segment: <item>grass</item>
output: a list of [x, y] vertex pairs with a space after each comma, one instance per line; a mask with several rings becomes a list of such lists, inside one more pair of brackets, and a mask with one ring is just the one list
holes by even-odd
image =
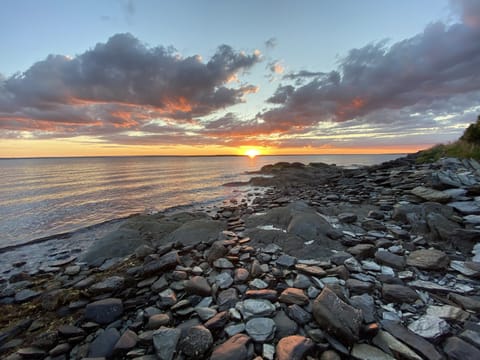
[[443, 157], [470, 158], [480, 160], [480, 144], [467, 141], [463, 140], [459, 140], [453, 143], [444, 145], [444, 144], [437, 145], [429, 149], [425, 150], [419, 152], [416, 161], [418, 163], [423, 163], [434, 162], [438, 160]]

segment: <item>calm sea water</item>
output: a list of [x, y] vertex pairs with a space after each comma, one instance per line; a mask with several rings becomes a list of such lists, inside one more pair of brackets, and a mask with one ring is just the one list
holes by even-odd
[[235, 188], [221, 186], [226, 182], [245, 181], [250, 177], [244, 172], [258, 170], [261, 166], [281, 161], [298, 161], [307, 164], [311, 162], [335, 163], [339, 165], [372, 165], [396, 158], [402, 155], [323, 155], [319, 156], [262, 156], [252, 159], [245, 157], [125, 157], [81, 158], [17, 159], [0, 159], [0, 248], [7, 246], [28, 242], [32, 240], [65, 232], [70, 232], [95, 224], [141, 212], [161, 211], [173, 207], [190, 204], [197, 205], [219, 202], [231, 196]]

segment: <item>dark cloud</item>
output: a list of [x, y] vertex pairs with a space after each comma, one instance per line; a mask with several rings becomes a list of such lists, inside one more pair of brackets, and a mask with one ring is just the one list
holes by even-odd
[[[280, 105], [261, 114], [266, 124], [277, 124], [276, 128], [285, 128], [286, 132], [290, 123], [293, 131], [316, 125], [323, 122], [342, 122], [368, 116], [379, 110], [398, 111], [402, 109], [414, 108], [421, 112], [428, 112], [434, 107], [447, 113], [451, 110], [448, 100], [457, 95], [467, 95], [480, 90], [480, 30], [461, 24], [456, 24], [448, 27], [440, 22], [427, 27], [424, 32], [414, 37], [394, 44], [388, 47], [385, 41], [368, 45], [359, 49], [353, 49], [340, 62], [338, 70], [327, 73], [314, 73], [302, 72], [286, 75], [285, 79], [295, 80], [299, 77], [313, 77], [306, 84], [280, 85], [268, 102]], [[478, 106], [478, 98], [470, 98], [470, 102], [462, 104], [467, 107]], [[382, 122], [382, 118], [375, 121]]]
[[265, 47], [269, 49], [272, 49], [276, 47], [278, 42], [276, 38], [275, 37], [271, 37], [265, 41]]
[[480, 1], [476, 0], [450, 0], [451, 5], [453, 10], [459, 15], [462, 22], [468, 26], [475, 28], [480, 28]]
[[[62, 136], [61, 129], [75, 128], [80, 134], [107, 129], [117, 131], [128, 129], [137, 130], [145, 123], [154, 118], [174, 119], [179, 122], [190, 121], [194, 118], [210, 114], [220, 109], [242, 102], [245, 95], [256, 91], [256, 86], [246, 84], [235, 87], [230, 86], [230, 81], [260, 61], [259, 53], [247, 54], [236, 51], [227, 45], [220, 46], [212, 57], [205, 63], [200, 56], [181, 57], [173, 48], [157, 47], [148, 47], [130, 34], [119, 34], [112, 37], [105, 43], [99, 43], [92, 49], [74, 58], [58, 55], [49, 55], [45, 60], [35, 63], [26, 72], [6, 78], [0, 76], [0, 126], [4, 129], [55, 131], [58, 136]], [[65, 130], [66, 135], [75, 133]]]

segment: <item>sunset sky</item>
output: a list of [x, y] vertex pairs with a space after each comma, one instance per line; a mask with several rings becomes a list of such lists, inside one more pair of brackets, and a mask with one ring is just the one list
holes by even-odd
[[73, 1], [1, 0], [0, 20], [0, 157], [112, 155], [163, 155], [242, 154], [253, 148], [265, 154], [404, 153], [455, 140], [480, 112], [480, 0], [314, 0], [310, 1], [264, 0], [181, 0], [177, 1], [135, 0]]

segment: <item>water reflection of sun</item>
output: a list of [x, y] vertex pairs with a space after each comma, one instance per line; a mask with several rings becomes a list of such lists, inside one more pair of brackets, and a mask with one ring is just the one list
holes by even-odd
[[256, 156], [260, 155], [260, 152], [256, 149], [249, 149], [245, 151], [245, 155], [246, 155], [251, 158], [255, 158]]

